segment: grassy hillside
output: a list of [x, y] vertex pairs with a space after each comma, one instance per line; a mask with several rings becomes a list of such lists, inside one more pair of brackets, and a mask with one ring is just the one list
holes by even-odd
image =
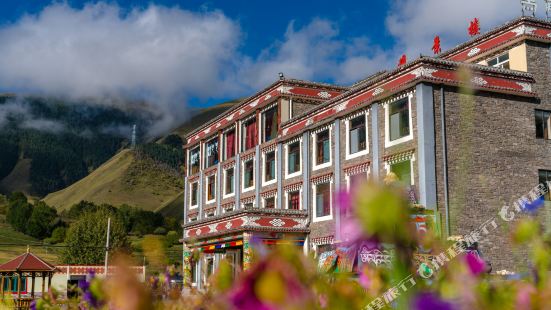
[[0, 192], [6, 192], [8, 193], [18, 191], [25, 193], [27, 196], [31, 195], [32, 185], [30, 179], [31, 159], [20, 158], [11, 172], [5, 178], [0, 180]]
[[137, 159], [135, 153], [130, 150], [123, 150], [116, 155], [85, 178], [63, 190], [49, 194], [43, 199], [46, 203], [59, 209], [65, 209], [83, 200], [99, 203], [107, 203], [113, 205], [120, 205], [125, 204], [148, 210], [154, 210], [168, 201], [182, 191], [183, 181], [178, 176], [157, 167], [152, 160], [145, 158]]
[[31, 251], [51, 263], [55, 264], [61, 262], [59, 258], [60, 249], [47, 246], [42, 246], [41, 242], [31, 237], [19, 232], [16, 232], [5, 220], [5, 216], [0, 214], [0, 263], [3, 263], [12, 259], [21, 254], [25, 253], [27, 249], [27, 245], [29, 246]]

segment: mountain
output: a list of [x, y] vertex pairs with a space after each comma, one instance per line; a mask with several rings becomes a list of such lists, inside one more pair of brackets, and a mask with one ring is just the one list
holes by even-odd
[[240, 100], [234, 100], [207, 108], [193, 111], [194, 116], [171, 133], [155, 142], [142, 145], [133, 150], [125, 149], [119, 152], [106, 162], [88, 175], [72, 185], [66, 188], [48, 195], [43, 199], [47, 204], [60, 209], [65, 209], [76, 203], [85, 200], [97, 203], [105, 203], [117, 206], [125, 204], [148, 210], [158, 211], [164, 215], [180, 218], [183, 204], [183, 171], [184, 156], [182, 148], [183, 138], [188, 132], [227, 110], [236, 104]]
[[132, 125], [136, 124], [145, 129], [152, 119], [141, 111], [124, 110], [113, 105], [104, 105], [95, 103], [52, 98], [28, 96], [0, 95], [0, 158], [0, 193], [21, 191], [30, 196], [41, 197], [70, 185], [86, 176], [110, 158], [128, 143], [127, 139], [130, 135]]

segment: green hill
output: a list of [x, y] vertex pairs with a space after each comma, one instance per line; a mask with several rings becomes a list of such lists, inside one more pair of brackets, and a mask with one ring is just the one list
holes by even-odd
[[[67, 188], [50, 194], [43, 199], [46, 203], [59, 209], [66, 209], [74, 204], [84, 200], [96, 203], [105, 203], [117, 206], [125, 204], [147, 210], [158, 211], [164, 215], [180, 218], [183, 204], [183, 167], [179, 166], [183, 163], [183, 152], [181, 152], [181, 141], [178, 147], [172, 146], [173, 153], [167, 156], [163, 148], [154, 146], [171, 141], [170, 135], [159, 140], [156, 145], [139, 146], [137, 151], [129, 150], [123, 150], [85, 177]], [[235, 105], [239, 101], [230, 101], [215, 106], [200, 110], [187, 122], [172, 132], [182, 138], [188, 132]], [[181, 155], [180, 162], [175, 164], [171, 158], [179, 151]]]

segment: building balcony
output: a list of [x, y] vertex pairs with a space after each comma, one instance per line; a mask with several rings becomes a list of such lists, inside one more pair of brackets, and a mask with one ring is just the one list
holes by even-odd
[[192, 222], [183, 225], [184, 233], [184, 241], [216, 237], [221, 235], [252, 231], [281, 233], [288, 232], [306, 233], [309, 232], [308, 223], [308, 212], [304, 210], [273, 209], [259, 208], [243, 208], [237, 210]]

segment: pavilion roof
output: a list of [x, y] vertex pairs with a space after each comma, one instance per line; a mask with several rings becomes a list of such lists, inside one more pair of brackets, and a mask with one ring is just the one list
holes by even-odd
[[27, 252], [5, 263], [0, 265], [0, 272], [24, 272], [39, 271], [55, 271], [56, 267], [53, 265], [48, 263], [37, 256], [30, 252]]

